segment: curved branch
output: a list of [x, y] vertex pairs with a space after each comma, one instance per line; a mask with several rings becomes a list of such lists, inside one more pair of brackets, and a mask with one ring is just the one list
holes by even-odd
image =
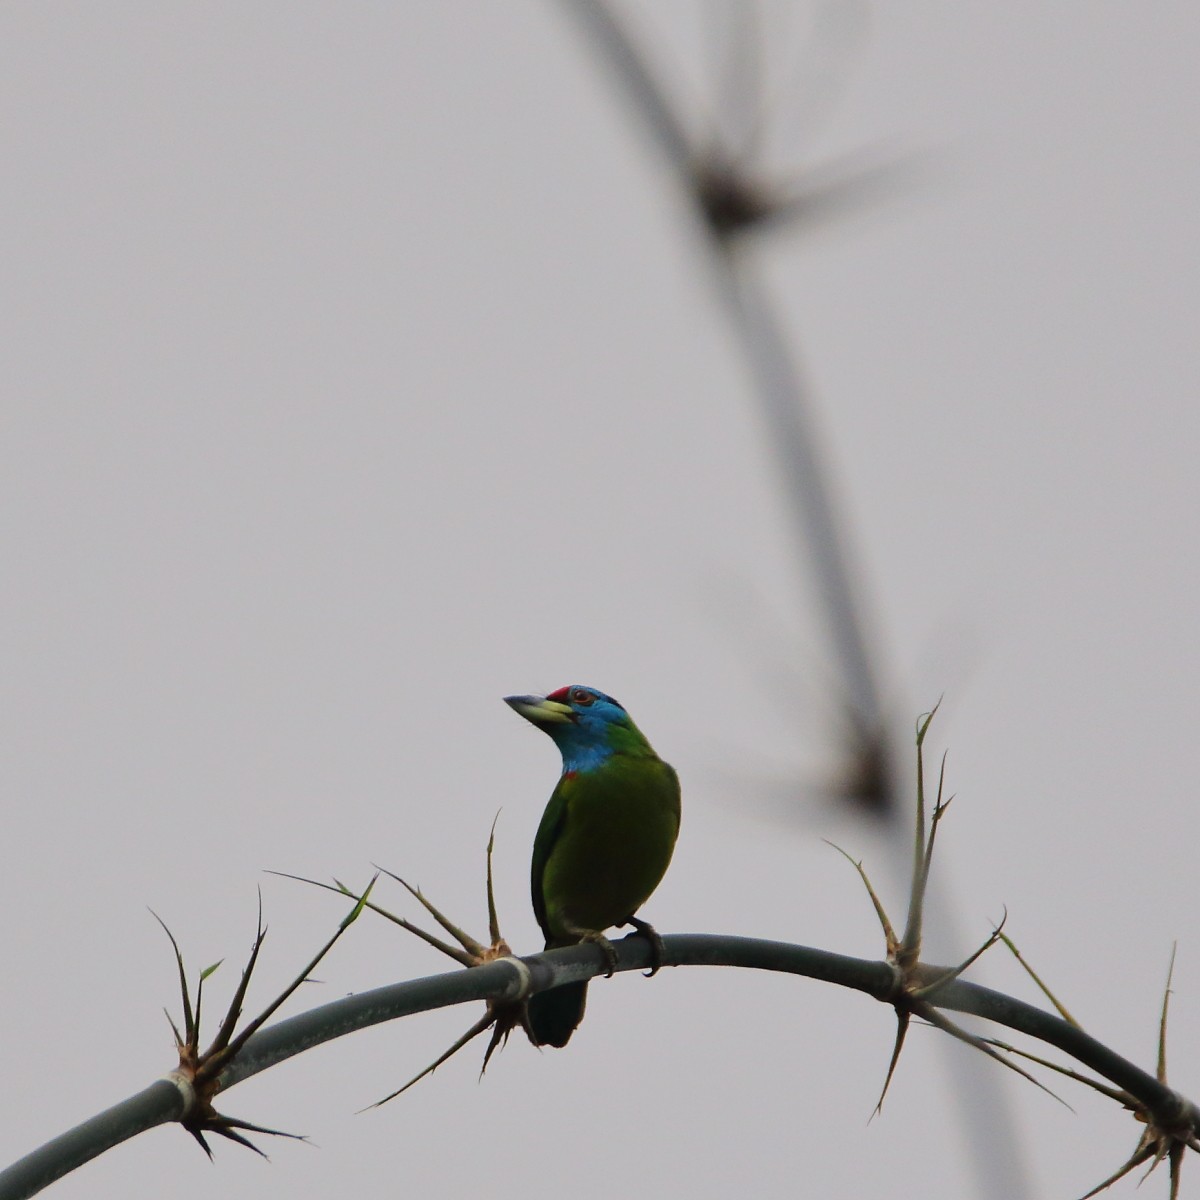
[[[280, 1022], [253, 1035], [221, 1076], [222, 1091], [305, 1050], [371, 1025], [451, 1005], [487, 999], [514, 1002], [532, 992], [605, 973], [608, 963], [594, 946], [582, 945], [382, 987], [338, 1000]], [[1172, 1128], [1186, 1125], [1200, 1134], [1200, 1111], [1195, 1104], [1064, 1019], [991, 989], [956, 979], [938, 986], [928, 999], [935, 1006], [974, 1015], [1055, 1046], [1141, 1101], [1153, 1116]], [[180, 1119], [187, 1100], [168, 1076], [49, 1142], [0, 1173], [0, 1200], [23, 1200], [108, 1149], [150, 1128]], [[891, 1003], [897, 982], [896, 970], [886, 962], [861, 959], [799, 945], [728, 935], [681, 934], [663, 936], [666, 966], [726, 966], [790, 973], [854, 989], [885, 1003]], [[644, 938], [632, 935], [615, 943], [619, 972], [648, 968], [651, 950]], [[945, 977], [945, 967], [921, 966], [932, 987]]]

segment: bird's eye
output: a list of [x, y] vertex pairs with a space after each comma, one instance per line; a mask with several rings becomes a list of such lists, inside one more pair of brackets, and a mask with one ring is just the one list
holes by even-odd
[[579, 705], [586, 706], [591, 705], [595, 697], [585, 689], [577, 688], [572, 691], [571, 696], [572, 702]]

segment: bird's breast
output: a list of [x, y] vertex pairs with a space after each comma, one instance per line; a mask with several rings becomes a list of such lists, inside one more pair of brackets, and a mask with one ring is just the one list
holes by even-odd
[[674, 771], [658, 759], [618, 763], [560, 780], [565, 810], [561, 830], [547, 858], [541, 882], [548, 936], [555, 937], [568, 927], [602, 931], [627, 919], [644, 903], [661, 880], [671, 860], [679, 826], [679, 787]]

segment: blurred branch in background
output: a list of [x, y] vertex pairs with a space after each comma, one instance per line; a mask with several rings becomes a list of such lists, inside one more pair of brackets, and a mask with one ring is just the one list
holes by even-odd
[[805, 574], [817, 591], [853, 735], [846, 751], [845, 778], [862, 781], [852, 798], [879, 815], [894, 811], [897, 797], [878, 651], [868, 635], [863, 596], [815, 428], [814, 407], [793, 347], [794, 337], [782, 329], [750, 255], [749, 235], [785, 225], [814, 224], [880, 198], [884, 190], [907, 179], [913, 162], [859, 154], [804, 172], [791, 182], [775, 181], [753, 165], [754, 146], [765, 124], [758, 104], [751, 4], [739, 5], [724, 77], [725, 109], [736, 110], [742, 145], [726, 144], [715, 131], [696, 146], [641, 51], [605, 0], [564, 0], [564, 5], [611, 66], [696, 209], [708, 236], [716, 285], [745, 352], [788, 509], [802, 545]]
[[[784, 329], [753, 259], [763, 234], [776, 228], [814, 225], [881, 198], [911, 176], [914, 160], [860, 153], [783, 178], [760, 162], [767, 115], [762, 29], [758, 29], [759, 6], [746, 0], [727, 7], [730, 23], [716, 53], [717, 97], [710, 130], [694, 135], [646, 55], [608, 0], [561, 0], [614, 75], [694, 206], [706, 233], [715, 284], [743, 349], [788, 511], [798, 537], [800, 564], [817, 595], [840, 693], [843, 742], [839, 747], [841, 794], [863, 812], [886, 819], [898, 848], [907, 848], [901, 824], [895, 819], [902, 786], [884, 698], [885, 678], [880, 650], [870, 632], [863, 588], [835, 496], [810, 392], [797, 360], [794, 331]], [[976, 1062], [952, 1059], [980, 1194], [1010, 1200], [1030, 1194], [1015, 1128], [998, 1087]], [[866, 10], [859, 4], [819, 5], [817, 17], [843, 17], [842, 32], [861, 22]], [[937, 922], [953, 944], [954, 911], [945, 903], [935, 905]]]

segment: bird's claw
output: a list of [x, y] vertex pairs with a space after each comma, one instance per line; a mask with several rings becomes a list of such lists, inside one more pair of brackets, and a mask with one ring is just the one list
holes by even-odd
[[581, 937], [581, 942], [597, 945], [604, 955], [607, 966], [605, 977], [610, 978], [614, 975], [618, 962], [618, 956], [612, 943], [601, 931], [585, 931]]
[[644, 937], [650, 942], [650, 948], [651, 966], [649, 971], [645, 973], [647, 977], [651, 977], [658, 973], [665, 961], [666, 954], [663, 939], [652, 925], [638, 918], [630, 916], [625, 923], [631, 925], [634, 929], [635, 933]]

